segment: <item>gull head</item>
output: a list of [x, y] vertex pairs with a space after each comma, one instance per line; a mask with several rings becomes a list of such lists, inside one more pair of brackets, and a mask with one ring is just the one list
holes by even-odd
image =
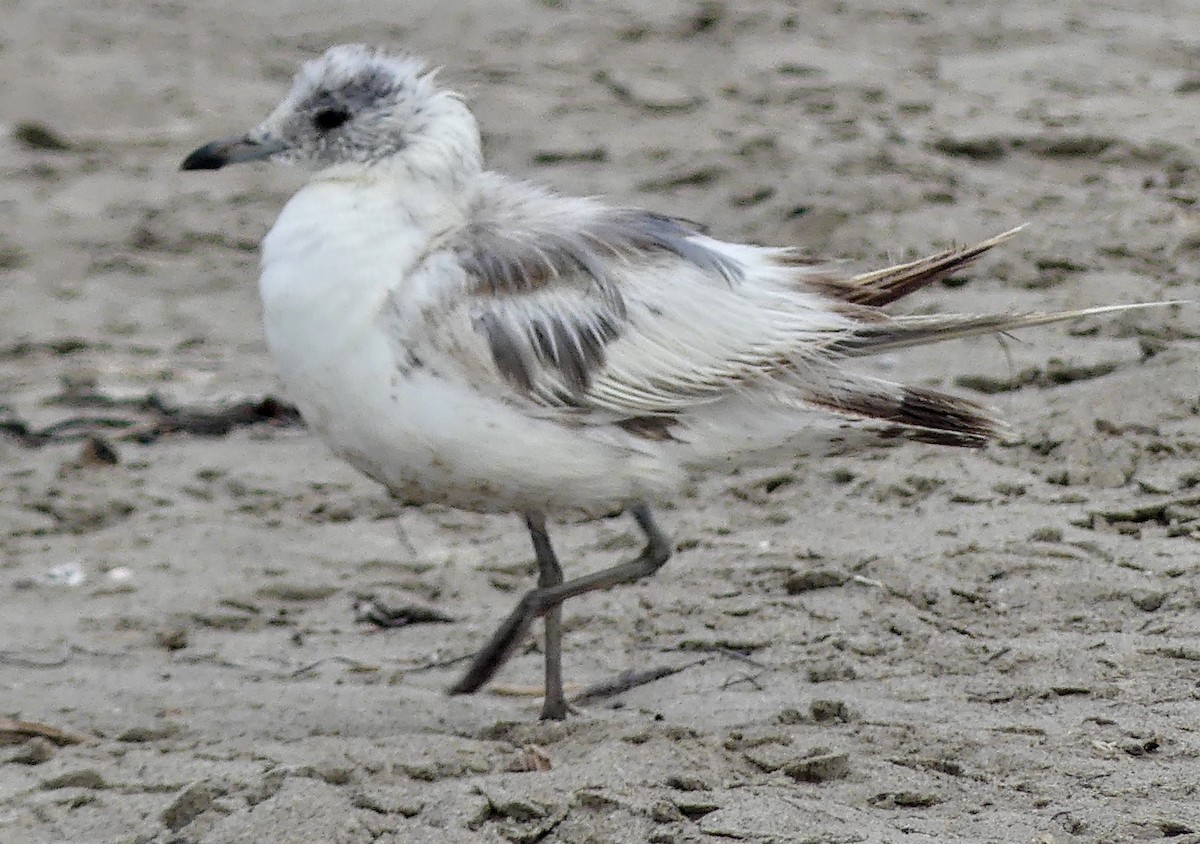
[[446, 153], [462, 146], [461, 154], [478, 156], [478, 129], [458, 95], [435, 87], [434, 76], [420, 60], [391, 55], [359, 45], [339, 45], [301, 66], [286, 97], [264, 121], [242, 136], [211, 142], [193, 151], [181, 164], [183, 170], [212, 170], [236, 163], [267, 159], [280, 162], [307, 164], [319, 169], [342, 164], [370, 166], [416, 149], [443, 148]]

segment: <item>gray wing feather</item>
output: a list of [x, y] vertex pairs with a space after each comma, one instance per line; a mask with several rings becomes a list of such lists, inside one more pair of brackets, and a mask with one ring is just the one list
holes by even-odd
[[752, 442], [772, 446], [793, 434], [794, 412], [868, 429], [881, 436], [900, 436], [948, 445], [977, 447], [1000, 433], [1000, 423], [983, 408], [952, 396], [842, 374], [840, 364], [845, 358], [1141, 306], [1121, 306], [1056, 313], [979, 316], [889, 316], [875, 307], [925, 284], [1003, 241], [1011, 232], [970, 248], [832, 283], [827, 270], [799, 265], [789, 251], [719, 242], [682, 220], [552, 194], [489, 176], [464, 227], [430, 253], [429, 276], [411, 281], [417, 303], [433, 289], [439, 307], [414, 322], [423, 345], [476, 387], [509, 402], [528, 402], [532, 411], [620, 426], [640, 436], [667, 441], [681, 425], [695, 453], [717, 458]]
[[585, 200], [553, 196], [529, 184], [501, 183], [502, 190], [482, 190], [470, 214], [472, 221], [453, 245], [465, 270], [476, 282], [476, 292], [494, 296], [534, 291], [554, 282], [582, 274], [608, 296], [616, 295], [615, 267], [655, 253], [674, 256], [734, 283], [744, 278], [744, 270], [736, 260], [706, 245], [697, 226], [682, 219], [629, 208], [613, 209]]
[[[631, 268], [653, 260], [678, 259], [731, 285], [744, 279], [744, 268], [733, 258], [707, 245], [699, 229], [685, 220], [636, 209], [612, 209], [590, 201], [551, 195], [536, 187], [495, 178], [495, 184], [485, 184], [470, 212], [470, 223], [449, 246], [466, 275], [475, 329], [483, 335], [498, 372], [513, 385], [558, 405], [584, 393], [607, 361], [607, 347], [623, 334], [629, 319], [622, 279]], [[550, 384], [538, 375], [547, 369], [555, 375]]]
[[[594, 373], [603, 367], [607, 360], [606, 346], [620, 336], [622, 321], [619, 315], [602, 306], [589, 313], [580, 310], [562, 311], [528, 302], [508, 303], [496, 302], [489, 306], [478, 306], [473, 318], [476, 330], [483, 334], [497, 369], [506, 380], [524, 391], [537, 393], [554, 404], [566, 403], [570, 395], [580, 395], [589, 388]], [[548, 369], [557, 375], [556, 384], [543, 384], [538, 372]]]

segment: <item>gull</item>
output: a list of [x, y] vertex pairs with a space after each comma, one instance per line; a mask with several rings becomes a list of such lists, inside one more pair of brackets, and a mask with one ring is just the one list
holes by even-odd
[[[406, 502], [521, 515], [532, 539], [539, 577], [449, 692], [473, 693], [489, 681], [541, 617], [545, 625], [543, 718], [566, 718], [561, 662], [561, 605], [570, 598], [650, 576], [666, 563], [674, 548], [650, 511], [698, 473], [828, 456], [889, 439], [978, 449], [1005, 432], [1003, 422], [979, 403], [922, 387], [896, 384], [850, 370], [851, 359], [929, 343], [1139, 307], [1118, 305], [1049, 313], [892, 316], [881, 308], [962, 268], [1018, 231], [861, 275], [807, 260], [795, 250], [721, 241], [685, 219], [563, 195], [485, 169], [477, 123], [461, 96], [443, 88], [421, 60], [343, 44], [302, 65], [288, 94], [267, 118], [244, 135], [203, 145], [185, 159], [182, 170], [215, 170], [234, 163], [264, 160], [309, 165], [312, 178], [285, 206], [262, 244], [260, 285], [266, 337], [286, 389], [308, 425], [338, 456]], [[644, 550], [629, 562], [566, 580], [546, 529], [548, 515], [600, 515], [629, 512], [647, 540]]]

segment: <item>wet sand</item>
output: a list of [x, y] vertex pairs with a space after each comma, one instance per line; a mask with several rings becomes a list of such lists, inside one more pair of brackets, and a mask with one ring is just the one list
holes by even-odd
[[[1200, 841], [1199, 738], [1200, 375], [1195, 310], [1163, 309], [951, 344], [870, 363], [886, 375], [990, 400], [1013, 422], [1014, 442], [972, 454], [913, 444], [699, 481], [662, 518], [680, 551], [655, 579], [567, 604], [566, 677], [576, 691], [633, 669], [663, 668], [664, 678], [586, 705], [565, 724], [538, 724], [541, 645], [531, 642], [481, 695], [448, 699], [442, 691], [534, 578], [529, 542], [517, 519], [401, 507], [282, 417], [202, 437], [160, 407], [216, 409], [281, 393], [258, 326], [257, 244], [302, 174], [263, 166], [200, 175], [176, 170], [191, 148], [253, 126], [281, 97], [295, 64], [336, 42], [363, 41], [423, 54], [472, 97], [492, 166], [569, 191], [703, 220], [722, 237], [792, 245], [866, 269], [1030, 223], [1021, 237], [956, 280], [900, 304], [911, 311], [1023, 310], [1196, 297], [1200, 266], [1200, 6], [1179, 0], [1151, 4], [906, 2], [492, 3], [280, 3], [7, 3], [0, 52], [0, 622], [0, 841], [27, 844], [217, 844], [225, 842], [1095, 842]], [[632, 524], [616, 519], [555, 526], [568, 574], [607, 566], [639, 547]], [[356, 600], [436, 608], [454, 621], [384, 630], [355, 620]], [[115, 454], [73, 436], [97, 430]]]

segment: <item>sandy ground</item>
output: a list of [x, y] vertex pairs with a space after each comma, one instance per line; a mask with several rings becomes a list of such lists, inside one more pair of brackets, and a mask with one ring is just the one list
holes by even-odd
[[[256, 424], [219, 437], [155, 433], [151, 393], [168, 404], [210, 407], [280, 392], [261, 339], [255, 285], [256, 245], [300, 175], [263, 166], [213, 174], [177, 173], [178, 161], [197, 144], [251, 127], [279, 98], [295, 63], [334, 43], [360, 39], [427, 55], [473, 97], [493, 166], [557, 186], [705, 221], [723, 236], [796, 245], [866, 267], [1031, 223], [1017, 243], [907, 307], [985, 311], [1196, 297], [1200, 268], [1200, 6], [1190, 0], [1146, 2], [617, 2], [131, 2], [3, 1], [0, 46], [0, 501], [0, 719], [0, 760], [0, 841], [140, 844], [251, 842], [1051, 842], [1200, 841], [1200, 468], [1200, 384], [1195, 311], [1165, 309], [944, 346], [877, 362], [891, 376], [988, 395], [1015, 423], [1016, 443], [975, 454], [914, 445], [700, 482], [663, 517], [681, 550], [655, 580], [567, 605], [567, 680], [580, 689], [631, 668], [680, 669], [658, 681], [584, 706], [565, 724], [537, 723], [538, 699], [509, 693], [540, 682], [540, 646], [533, 642], [482, 695], [449, 699], [441, 692], [533, 578], [527, 538], [516, 519], [400, 509], [295, 426]], [[613, 520], [557, 527], [558, 548], [575, 573], [608, 565], [637, 548], [631, 524]], [[453, 622], [384, 630], [354, 620], [360, 596], [439, 609]], [[57, 424], [85, 416], [138, 422], [104, 430], [118, 462]]]

